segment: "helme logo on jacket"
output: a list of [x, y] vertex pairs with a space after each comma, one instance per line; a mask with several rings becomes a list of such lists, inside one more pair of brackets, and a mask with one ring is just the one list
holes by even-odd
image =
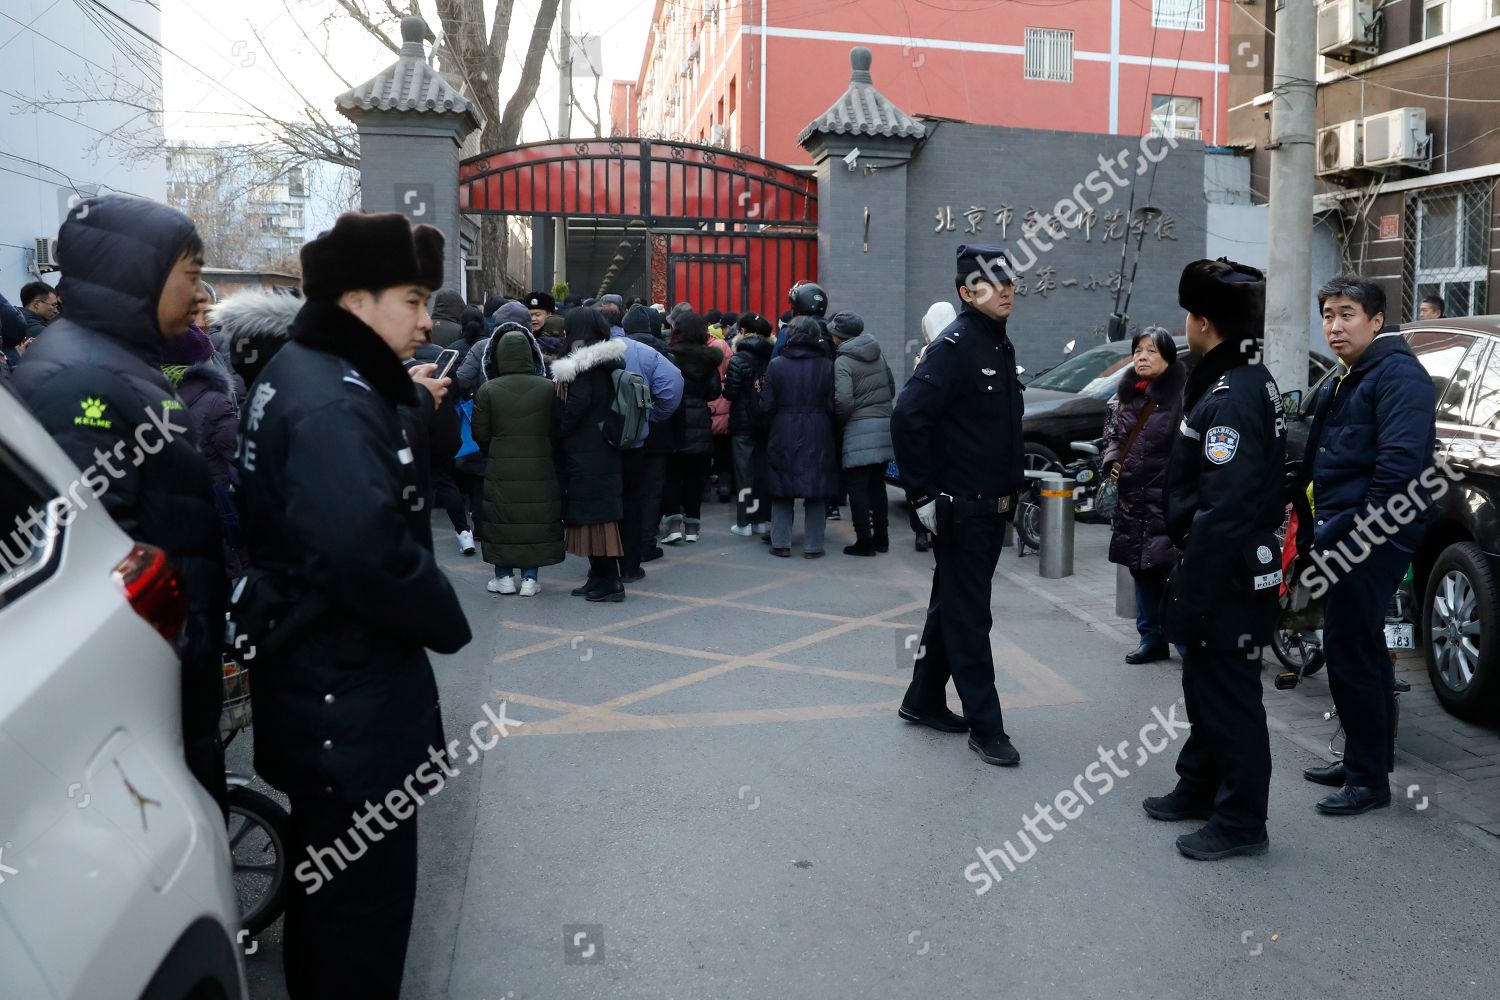
[[74, 425], [105, 429], [112, 429], [112, 421], [102, 417], [107, 407], [106, 403], [94, 397], [85, 397], [80, 403], [83, 415], [74, 417]]

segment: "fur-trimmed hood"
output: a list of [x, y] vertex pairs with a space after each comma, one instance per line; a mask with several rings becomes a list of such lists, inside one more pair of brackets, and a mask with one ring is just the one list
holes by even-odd
[[305, 301], [300, 297], [282, 292], [248, 291], [237, 294], [218, 303], [210, 309], [210, 324], [218, 326], [229, 346], [230, 359], [236, 373], [249, 386], [275, 354], [288, 341], [290, 327]]
[[497, 325], [495, 331], [484, 343], [481, 361], [481, 370], [484, 382], [499, 375], [495, 359], [495, 355], [502, 337], [508, 332], [519, 332], [526, 336], [533, 359], [533, 374], [546, 377], [548, 372], [540, 347], [529, 326], [514, 322], [506, 321]]
[[584, 372], [600, 366], [615, 367], [624, 367], [627, 349], [623, 338], [615, 338], [596, 343], [579, 346], [566, 356], [555, 361], [552, 366], [553, 377], [556, 382], [566, 384], [573, 381]]

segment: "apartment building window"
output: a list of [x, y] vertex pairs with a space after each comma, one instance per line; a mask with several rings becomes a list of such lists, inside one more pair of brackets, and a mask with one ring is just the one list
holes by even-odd
[[1180, 139], [1201, 139], [1201, 98], [1153, 94], [1152, 101], [1152, 133], [1160, 135], [1168, 135]]
[[1500, 0], [1423, 0], [1424, 14], [1423, 38], [1432, 38], [1442, 34], [1463, 29], [1491, 17], [1500, 16]]
[[1205, 0], [1152, 0], [1152, 27], [1159, 28], [1200, 31], [1205, 28]]
[[1404, 315], [1415, 317], [1417, 304], [1426, 296], [1437, 296], [1445, 302], [1445, 316], [1481, 315], [1487, 312], [1488, 261], [1490, 254], [1490, 192], [1488, 182], [1471, 183], [1440, 189], [1411, 198], [1407, 207], [1408, 232], [1416, 234], [1406, 247]]
[[1025, 49], [1024, 76], [1028, 79], [1068, 82], [1073, 80], [1074, 35], [1068, 30], [1027, 27], [1025, 31]]

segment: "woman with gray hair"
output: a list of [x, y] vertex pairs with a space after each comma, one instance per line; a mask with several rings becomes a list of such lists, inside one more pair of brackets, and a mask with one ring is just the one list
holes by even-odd
[[1170, 333], [1162, 327], [1148, 327], [1132, 339], [1131, 364], [1122, 371], [1105, 429], [1107, 444], [1101, 460], [1108, 476], [1118, 485], [1118, 504], [1114, 512], [1109, 561], [1128, 567], [1134, 580], [1140, 645], [1125, 657], [1127, 663], [1137, 664], [1169, 659], [1168, 645], [1162, 631], [1161, 608], [1175, 552], [1165, 527], [1164, 495], [1168, 457], [1182, 416], [1187, 370], [1177, 358], [1177, 347]]

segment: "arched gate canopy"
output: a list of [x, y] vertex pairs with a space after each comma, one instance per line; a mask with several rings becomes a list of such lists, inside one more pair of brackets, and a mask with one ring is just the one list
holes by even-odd
[[[641, 294], [667, 304], [686, 299], [699, 308], [752, 309], [772, 317], [781, 311], [786, 290], [797, 280], [816, 278], [817, 188], [815, 178], [773, 162], [712, 147], [648, 138], [609, 138], [532, 143], [480, 155], [461, 162], [459, 173], [460, 211], [568, 219], [580, 235], [596, 234], [586, 255], [569, 254], [570, 271], [615, 249], [616, 269], [627, 252], [647, 279]], [[595, 287], [582, 288], [570, 273], [575, 292], [594, 294]], [[649, 234], [649, 254], [641, 252]]]

